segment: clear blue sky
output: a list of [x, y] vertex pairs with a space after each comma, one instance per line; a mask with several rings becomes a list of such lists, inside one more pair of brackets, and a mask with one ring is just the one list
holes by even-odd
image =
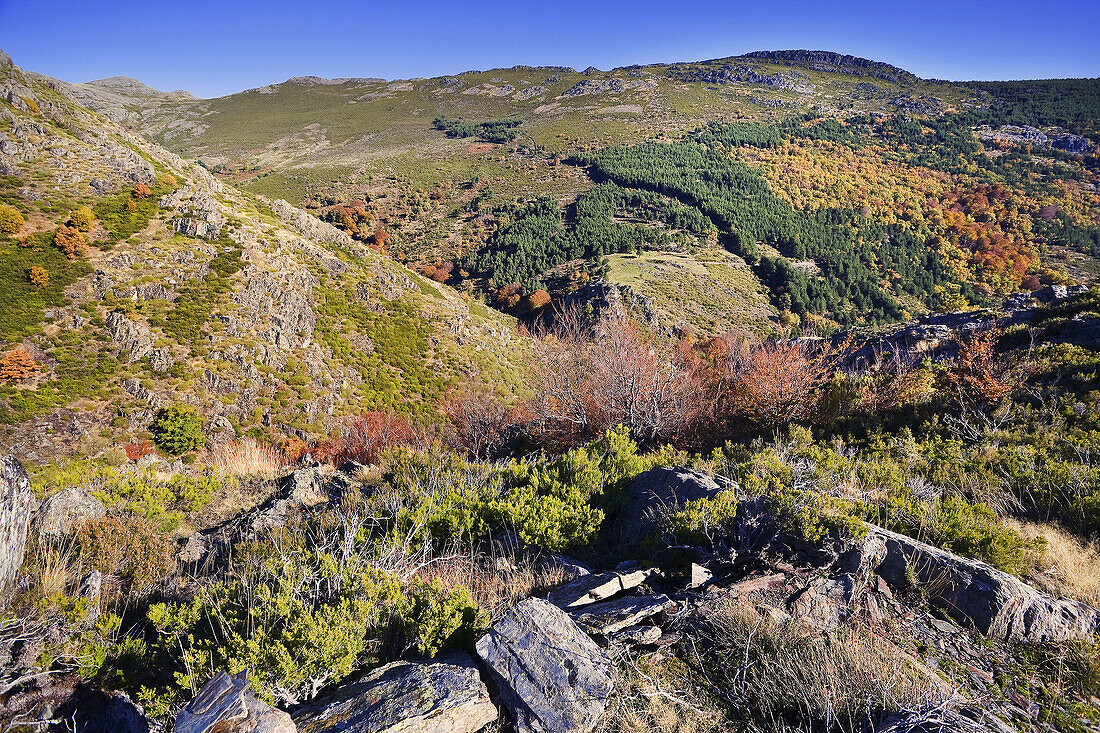
[[958, 80], [1100, 76], [1100, 3], [1096, 0], [996, 0], [879, 0], [872, 2], [814, 0], [807, 2], [638, 0], [634, 2], [499, 0], [435, 2], [392, 0], [385, 2], [254, 0], [0, 0], [0, 46], [22, 67], [73, 82], [118, 75], [132, 76], [162, 90], [185, 89], [204, 97], [216, 96], [297, 76], [409, 78], [525, 64], [607, 68], [631, 64], [709, 59], [764, 49], [831, 49], [892, 63], [922, 76]]

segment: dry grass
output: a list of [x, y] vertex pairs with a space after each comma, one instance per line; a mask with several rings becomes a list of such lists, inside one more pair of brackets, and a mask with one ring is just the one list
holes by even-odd
[[916, 708], [950, 699], [954, 692], [928, 668], [883, 637], [865, 628], [851, 627], [826, 635], [806, 635], [794, 628], [779, 626], [736, 599], [726, 598], [703, 615], [700, 649], [703, 672], [731, 709], [747, 713], [748, 730], [837, 731], [852, 733], [877, 725], [895, 711]]
[[1073, 535], [1058, 527], [1050, 524], [1020, 522], [1015, 520], [1007, 519], [1003, 522], [1027, 539], [1041, 538], [1045, 540], [1046, 547], [1041, 558], [1036, 564], [1033, 571], [1033, 580], [1049, 592], [1095, 605], [1100, 603], [1100, 546], [1096, 543], [1086, 545]]
[[439, 580], [445, 589], [460, 587], [469, 589], [472, 597], [481, 609], [494, 621], [502, 617], [509, 608], [519, 601], [561, 583], [563, 579], [563, 569], [559, 566], [547, 565], [535, 565], [526, 561], [517, 563], [514, 558], [505, 556], [491, 557], [457, 550], [442, 553], [419, 568], [413, 577], [426, 581]]
[[677, 658], [649, 655], [638, 658], [620, 657], [620, 672], [609, 708], [597, 729], [597, 733], [649, 733], [654, 730], [666, 733], [715, 733], [728, 729], [729, 722], [718, 701], [705, 691], [705, 680], [701, 680], [691, 669]]
[[67, 551], [53, 548], [49, 548], [42, 553], [39, 559], [37, 582], [42, 599], [63, 595], [76, 579], [76, 573], [72, 557]]
[[281, 452], [273, 446], [262, 445], [248, 437], [237, 440], [221, 443], [203, 452], [201, 461], [219, 475], [229, 475], [241, 478], [248, 477], [273, 478], [281, 465]]

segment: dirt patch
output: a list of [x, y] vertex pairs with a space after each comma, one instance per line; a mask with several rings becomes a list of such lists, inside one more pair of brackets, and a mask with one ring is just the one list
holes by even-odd
[[477, 154], [488, 152], [494, 149], [495, 145], [488, 143], [475, 143], [468, 146], [468, 153]]

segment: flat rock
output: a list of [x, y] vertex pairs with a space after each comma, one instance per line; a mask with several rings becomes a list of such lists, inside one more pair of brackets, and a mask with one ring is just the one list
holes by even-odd
[[614, 666], [610, 658], [560, 609], [543, 599], [529, 598], [516, 605], [477, 642], [476, 649], [496, 682], [502, 698], [514, 717], [517, 733], [590, 733], [596, 726], [607, 705], [614, 686]]
[[220, 670], [198, 693], [176, 717], [173, 733], [297, 733], [296, 727], [289, 715], [256, 698], [248, 688], [246, 673], [232, 675]]
[[643, 620], [658, 615], [675, 606], [674, 602], [664, 595], [647, 595], [612, 600], [583, 607], [580, 611], [571, 612], [571, 616], [578, 625], [589, 634], [598, 634], [606, 636], [627, 627], [636, 625]]
[[660, 577], [661, 573], [660, 569], [639, 569], [625, 572], [613, 571], [604, 573], [584, 575], [557, 587], [550, 592], [548, 598], [550, 602], [562, 608], [576, 608], [611, 598], [625, 591], [632, 590], [652, 578]]
[[296, 713], [294, 719], [301, 733], [393, 733], [417, 731], [421, 733], [474, 733], [498, 718], [498, 712], [471, 658], [466, 655], [457, 655], [429, 663], [401, 661], [383, 666], [359, 681], [339, 687], [324, 700]]
[[609, 640], [613, 643], [627, 646], [648, 645], [655, 644], [661, 639], [663, 631], [658, 627], [651, 625], [637, 625], [621, 629], [613, 633], [609, 636]]

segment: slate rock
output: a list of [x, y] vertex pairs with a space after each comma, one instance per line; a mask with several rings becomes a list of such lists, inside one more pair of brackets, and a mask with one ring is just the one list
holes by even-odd
[[549, 594], [550, 602], [562, 608], [575, 608], [611, 598], [625, 591], [632, 590], [652, 578], [660, 577], [661, 573], [660, 569], [638, 569], [629, 571], [615, 571], [580, 576], [553, 589]]
[[19, 461], [10, 455], [0, 458], [0, 591], [14, 581], [22, 564], [27, 535], [33, 512], [37, 507], [35, 496], [30, 487], [29, 478]]
[[1032, 643], [1086, 639], [1100, 633], [1100, 610], [1082, 602], [1052, 598], [1024, 582], [981, 561], [961, 557], [948, 551], [933, 547], [909, 537], [871, 526], [871, 532], [882, 537], [886, 547], [886, 556], [876, 571], [895, 589], [905, 588], [908, 577], [914, 577], [929, 593], [930, 603], [944, 611], [960, 624], [996, 639]]
[[74, 527], [82, 522], [105, 516], [106, 510], [102, 502], [80, 487], [68, 487], [52, 495], [41, 504], [36, 521], [37, 530], [42, 538], [57, 539], [70, 533]]
[[474, 733], [498, 718], [498, 712], [471, 658], [466, 655], [456, 655], [429, 663], [398, 661], [375, 670], [361, 680], [341, 686], [323, 700], [296, 713], [294, 719], [300, 733], [394, 733], [409, 731], [425, 733]]
[[588, 733], [595, 728], [606, 707], [614, 686], [614, 666], [611, 660], [563, 611], [543, 599], [529, 598], [516, 605], [479, 640], [476, 646], [479, 657], [484, 661], [496, 683], [502, 698], [514, 718], [517, 733]]
[[232, 675], [220, 670], [198, 693], [176, 717], [172, 733], [297, 733], [296, 727], [289, 715], [256, 698], [248, 688], [246, 673]]
[[730, 486], [721, 484], [717, 478], [697, 470], [685, 468], [654, 468], [639, 475], [629, 486], [626, 505], [612, 526], [612, 536], [626, 545], [633, 545], [659, 529], [654, 519], [662, 512], [674, 512], [680, 510], [687, 502], [712, 497]]
[[665, 595], [649, 595], [623, 598], [590, 605], [570, 614], [574, 621], [589, 634], [597, 634], [606, 636], [622, 629], [639, 624], [643, 620], [663, 613], [677, 605]]

